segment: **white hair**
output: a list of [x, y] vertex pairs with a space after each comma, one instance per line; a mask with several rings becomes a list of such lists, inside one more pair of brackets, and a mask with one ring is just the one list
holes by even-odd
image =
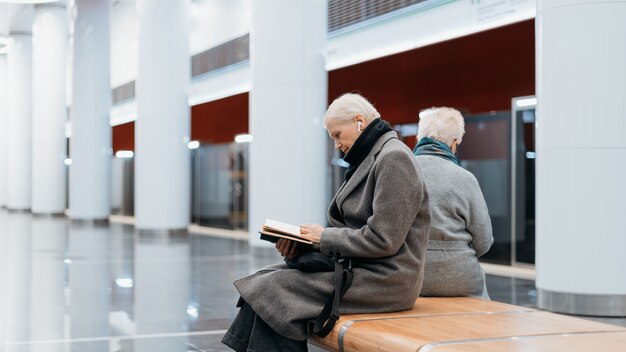
[[422, 137], [430, 137], [445, 143], [450, 146], [451, 146], [455, 139], [459, 145], [465, 132], [464, 125], [464, 119], [460, 112], [454, 108], [444, 107], [433, 107], [420, 112], [419, 116], [418, 133], [417, 138], [418, 142]]
[[353, 119], [357, 115], [361, 115], [365, 120], [368, 123], [377, 118], [380, 118], [380, 115], [373, 105], [361, 95], [353, 93], [346, 93], [335, 99], [328, 108], [324, 116], [323, 122], [325, 129], [329, 120], [339, 120], [348, 121]]

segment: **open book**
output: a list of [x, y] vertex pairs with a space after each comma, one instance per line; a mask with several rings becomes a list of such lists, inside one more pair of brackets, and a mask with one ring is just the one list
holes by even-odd
[[304, 238], [300, 234], [300, 227], [293, 225], [269, 219], [267, 219], [259, 232], [261, 235], [261, 239], [274, 243], [278, 242], [278, 239], [283, 238], [294, 241], [298, 242], [312, 245], [312, 242]]

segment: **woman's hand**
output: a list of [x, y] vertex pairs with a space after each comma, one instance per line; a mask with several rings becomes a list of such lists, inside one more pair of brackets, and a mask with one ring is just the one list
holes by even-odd
[[300, 228], [301, 236], [306, 239], [314, 243], [320, 243], [321, 239], [321, 235], [325, 228], [319, 225], [315, 224], [304, 224], [300, 226]]
[[297, 242], [281, 238], [276, 242], [275, 246], [281, 255], [290, 261], [296, 254]]

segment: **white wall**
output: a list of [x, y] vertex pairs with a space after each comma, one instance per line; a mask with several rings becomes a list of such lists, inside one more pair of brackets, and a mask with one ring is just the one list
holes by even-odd
[[137, 75], [138, 46], [138, 31], [136, 7], [134, 1], [121, 1], [119, 2], [114, 2], [111, 8], [111, 87], [113, 88], [136, 79]]
[[203, 51], [250, 32], [252, 17], [252, 11], [251, 0], [196, 0], [191, 3], [190, 14], [190, 53], [195, 54]]
[[[456, 1], [423, 11], [415, 10], [387, 20], [375, 20], [354, 30], [331, 36], [328, 40], [324, 52], [327, 70], [331, 70], [474, 33], [533, 18], [536, 12], [535, 0], [518, 0], [514, 1], [486, 0], [480, 2]], [[250, 32], [252, 21], [252, 0], [196, 0], [191, 3], [190, 14], [190, 56]], [[136, 78], [136, 13], [133, 0], [118, 3], [113, 7], [112, 87], [118, 86]], [[189, 105], [195, 105], [250, 91], [251, 81], [249, 67], [244, 65], [234, 70], [227, 71], [193, 80], [189, 90]], [[136, 117], [136, 107], [132, 103], [112, 108], [112, 125], [133, 121]]]
[[388, 20], [375, 20], [369, 25], [360, 27], [356, 30], [331, 36], [326, 45], [326, 69], [331, 70], [356, 64], [374, 59], [486, 30], [528, 19], [534, 18], [536, 11], [535, 0], [519, 0], [513, 1], [491, 0], [472, 1], [467, 0], [453, 2], [425, 10], [416, 10]]
[[[232, 39], [249, 33], [251, 25], [251, 0], [197, 0], [190, 3], [190, 56], [216, 46]], [[137, 75], [137, 49], [138, 31], [136, 6], [135, 1], [121, 1], [113, 3], [111, 21], [111, 87], [116, 87], [136, 79]]]

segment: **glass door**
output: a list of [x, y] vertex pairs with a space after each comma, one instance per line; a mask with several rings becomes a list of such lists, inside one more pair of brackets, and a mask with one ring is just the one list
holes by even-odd
[[202, 226], [213, 227], [236, 230], [246, 230], [248, 214], [248, 143], [232, 143], [228, 144], [207, 144], [201, 145], [192, 152], [192, 222]]
[[512, 264], [519, 266], [534, 265], [535, 261], [535, 163], [536, 151], [535, 146], [536, 98], [532, 96], [512, 98], [511, 129], [511, 151], [512, 155], [511, 172], [512, 195], [511, 200], [511, 247]]
[[465, 127], [466, 133], [458, 149], [458, 155], [462, 167], [474, 174], [480, 186], [488, 208], [491, 219], [494, 241], [490, 250], [480, 259], [488, 262], [509, 265], [511, 261], [511, 243], [510, 192], [511, 188], [510, 181], [510, 122], [509, 111], [505, 112], [494, 112], [483, 114], [465, 114]]
[[[488, 262], [509, 265], [511, 264], [511, 241], [510, 196], [511, 192], [510, 175], [510, 138], [510, 111], [476, 114], [464, 114], [466, 133], [461, 144], [459, 145], [458, 154], [461, 166], [475, 175], [485, 198], [491, 219], [494, 239], [494, 243], [489, 251], [480, 259]], [[415, 147], [418, 124], [406, 124], [394, 126], [401, 140], [411, 148]]]

